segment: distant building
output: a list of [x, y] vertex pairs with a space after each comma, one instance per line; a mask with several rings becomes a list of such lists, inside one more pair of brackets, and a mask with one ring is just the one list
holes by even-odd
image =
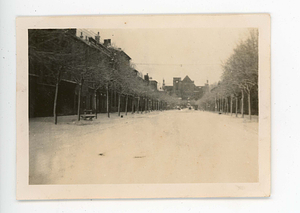
[[204, 94], [205, 92], [209, 90], [208, 80], [207, 83], [203, 86], [196, 86], [187, 74], [187, 76], [182, 80], [181, 81], [181, 77], [173, 77], [173, 86], [166, 86], [165, 83], [164, 79], [163, 81], [163, 90], [167, 92], [169, 94], [173, 96], [175, 95], [183, 100], [197, 100], [201, 98]]
[[158, 82], [155, 80], [150, 80], [150, 85], [151, 89], [154, 89], [152, 90], [157, 91], [158, 90], [157, 86]]
[[[61, 60], [56, 56], [55, 61], [58, 63], [52, 63], [51, 61], [50, 52], [54, 55], [72, 55], [81, 54], [78, 52], [82, 52], [86, 53], [86, 63], [88, 64], [93, 56], [96, 56], [103, 59], [103, 60], [108, 68], [110, 65], [110, 51], [98, 42], [100, 38], [99, 34], [95, 36], [95, 40], [93, 37], [83, 37], [82, 33], [80, 37], [76, 36], [76, 29], [30, 29], [28, 32], [29, 42], [29, 90], [29, 117], [49, 116], [53, 116], [53, 106], [55, 90], [55, 86], [57, 79], [57, 71], [60, 66], [64, 68], [61, 72], [57, 101], [57, 114], [62, 115], [77, 114], [79, 89], [80, 89], [79, 83], [77, 75], [80, 75], [81, 69], [79, 68], [67, 73], [68, 61]], [[82, 87], [81, 98], [81, 110], [94, 108], [95, 102], [95, 95], [93, 83], [85, 82]], [[101, 88], [97, 91], [98, 101], [101, 99], [100, 103], [102, 104], [97, 106], [98, 111], [105, 111], [105, 106], [104, 101], [107, 99], [103, 96], [107, 93]], [[34, 50], [39, 53], [34, 56], [31, 53], [31, 47], [34, 46]], [[46, 55], [48, 56], [41, 59], [41, 55]]]
[[[98, 33], [94, 36], [81, 32], [76, 29], [31, 29], [28, 31], [29, 57], [29, 117], [36, 117], [53, 116], [53, 107], [57, 78], [58, 80], [57, 70], [62, 67], [59, 83], [56, 112], [59, 115], [69, 115], [76, 114], [78, 110], [78, 99], [80, 93], [80, 110], [82, 114], [84, 110], [91, 110], [99, 112], [107, 112], [107, 94], [109, 94], [109, 112], [116, 112], [118, 109], [118, 97], [121, 96], [121, 112], [125, 110], [125, 105], [126, 97], [118, 92], [117, 84], [111, 83], [108, 89], [106, 84], [96, 85], [93, 79], [88, 79], [83, 82], [81, 90], [80, 83], [80, 76], [86, 67], [95, 60], [103, 60], [103, 68], [98, 72], [111, 71], [112, 68], [117, 69], [121, 66], [130, 64], [131, 58], [121, 49], [111, 47], [111, 39], [104, 39], [104, 43], [100, 43], [100, 34]], [[57, 55], [63, 55], [64, 58], [81, 54], [86, 66], [79, 67], [75, 67], [69, 64], [67, 60], [60, 59]], [[133, 96], [128, 96], [128, 109], [136, 110], [137, 98]], [[144, 81], [137, 70], [133, 70], [136, 76], [143, 81]], [[38, 54], [32, 55], [31, 47]], [[56, 60], [56, 63], [51, 62]]]

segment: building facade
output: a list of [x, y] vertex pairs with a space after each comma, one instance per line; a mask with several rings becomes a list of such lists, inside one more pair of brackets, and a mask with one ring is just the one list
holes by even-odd
[[[28, 31], [29, 61], [29, 117], [40, 117], [53, 116], [54, 99], [57, 91], [57, 109], [56, 111], [58, 115], [68, 115], [77, 114], [79, 105], [81, 114], [86, 110], [90, 110], [99, 112], [107, 112], [107, 106], [109, 106], [109, 112], [114, 112], [118, 111], [118, 100], [120, 100], [120, 112], [125, 111], [126, 101], [128, 111], [144, 110], [146, 106], [144, 98], [139, 100], [134, 94], [126, 95], [121, 92], [120, 86], [111, 81], [109, 84], [96, 82], [95, 78], [101, 79], [106, 75], [113, 70], [120, 70], [123, 65], [129, 66], [131, 59], [122, 49], [111, 47], [111, 39], [106, 39], [101, 44], [99, 32], [93, 37], [87, 36], [75, 29], [34, 29]], [[93, 68], [99, 70], [94, 74], [98, 76], [88, 76], [82, 77], [83, 73], [87, 73], [94, 61], [98, 61], [101, 66]], [[134, 76], [149, 85], [149, 76], [142, 78], [137, 70], [132, 70]]]
[[182, 80], [181, 81], [181, 77], [174, 77], [173, 80], [173, 85], [171, 86], [166, 86], [164, 80], [163, 81], [163, 90], [167, 92], [169, 94], [173, 96], [177, 96], [179, 98], [183, 100], [197, 100], [201, 98], [204, 94], [205, 92], [209, 90], [208, 80], [207, 83], [203, 86], [196, 86], [187, 74], [187, 76]]

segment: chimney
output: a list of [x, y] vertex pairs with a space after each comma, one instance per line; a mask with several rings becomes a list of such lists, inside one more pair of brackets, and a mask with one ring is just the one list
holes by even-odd
[[83, 39], [83, 33], [81, 32], [80, 38]]
[[103, 45], [106, 47], [112, 46], [111, 45], [111, 39], [104, 39], [104, 41]]
[[145, 76], [144, 74], [144, 79], [147, 81], [149, 81], [149, 77], [148, 72]]
[[96, 42], [99, 44], [100, 42], [100, 38], [99, 31], [98, 33], [95, 37]]
[[86, 35], [85, 40], [88, 41], [88, 37]]

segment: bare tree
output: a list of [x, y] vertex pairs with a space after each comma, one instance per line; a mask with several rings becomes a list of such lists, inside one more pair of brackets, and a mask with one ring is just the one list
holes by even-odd
[[227, 87], [235, 87], [234, 91], [238, 92], [238, 87], [240, 92], [241, 90], [242, 96], [242, 112], [244, 109], [243, 105], [244, 101], [244, 90], [247, 94], [248, 98], [248, 110], [250, 120], [251, 118], [251, 93], [254, 87], [258, 86], [258, 30], [251, 30], [249, 37], [245, 41], [241, 41], [239, 45], [234, 49], [234, 52], [224, 65], [223, 68], [224, 69], [223, 76], [223, 82], [229, 86]]
[[57, 105], [59, 89], [59, 86], [62, 79], [67, 79], [72, 80], [80, 84], [82, 83], [81, 77], [84, 72], [83, 67], [86, 57], [85, 51], [81, 47], [77, 47], [82, 51], [74, 51], [74, 36], [70, 32], [70, 30], [58, 29], [59, 30], [39, 29], [35, 29], [33, 30], [29, 30], [29, 63], [34, 65], [39, 64], [44, 73], [43, 74], [46, 79], [55, 85], [55, 94], [53, 108], [54, 123], [57, 124]]

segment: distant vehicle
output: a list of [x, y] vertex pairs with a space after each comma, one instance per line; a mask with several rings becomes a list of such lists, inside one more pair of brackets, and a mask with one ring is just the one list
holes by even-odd
[[192, 110], [192, 107], [190, 105], [189, 110]]

